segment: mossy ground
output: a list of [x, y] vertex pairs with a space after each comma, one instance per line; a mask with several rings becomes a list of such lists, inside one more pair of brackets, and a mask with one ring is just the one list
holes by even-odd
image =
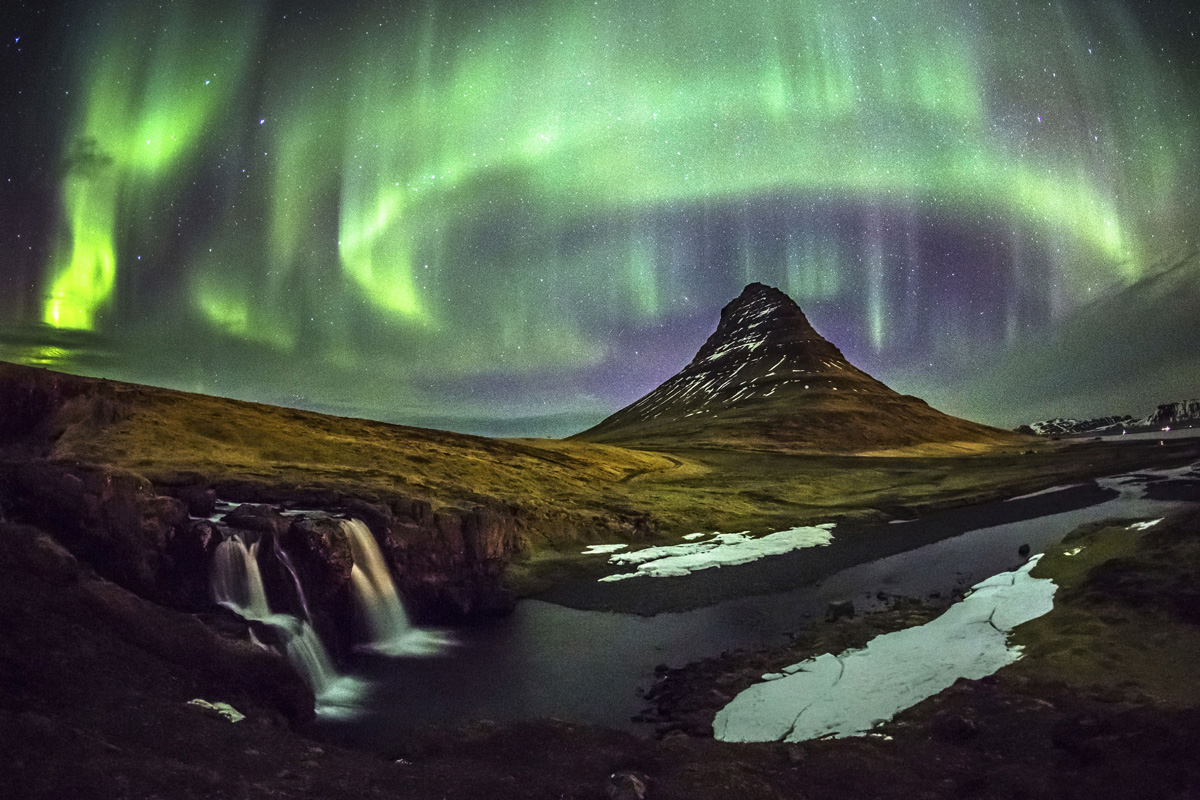
[[774, 530], [841, 519], [883, 519], [994, 500], [1084, 478], [1116, 473], [1152, 464], [1182, 464], [1200, 457], [1200, 439], [1168, 442], [1052, 442], [1018, 437], [1000, 444], [957, 447], [950, 443], [873, 455], [855, 455], [688, 448], [688, 442], [653, 450], [545, 439], [491, 439], [326, 415], [207, 396], [76, 377], [0, 364], [0, 381], [34, 383], [54, 378], [57, 392], [71, 396], [39, 430], [40, 456], [110, 464], [137, 472], [160, 484], [193, 475], [213, 485], [248, 483], [272, 487], [276, 492], [327, 490], [367, 499], [401, 495], [427, 500], [436, 507], [487, 504], [513, 509], [527, 525], [532, 550], [571, 553], [577, 544], [605, 540], [660, 542], [699, 530]]

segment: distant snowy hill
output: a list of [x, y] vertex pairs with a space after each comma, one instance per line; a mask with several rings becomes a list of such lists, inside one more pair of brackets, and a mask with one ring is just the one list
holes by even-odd
[[1098, 432], [1106, 432], [1126, 427], [1133, 424], [1134, 418], [1128, 415], [1121, 416], [1111, 416], [1089, 419], [1057, 418], [1035, 422], [1015, 429], [1020, 433], [1044, 436]]
[[1159, 405], [1155, 412], [1132, 424], [1140, 426], [1158, 426], [1169, 425], [1200, 421], [1200, 400], [1194, 399], [1186, 401], [1176, 402]]
[[1102, 433], [1149, 428], [1155, 428], [1200, 422], [1200, 399], [1160, 404], [1155, 411], [1139, 419], [1128, 415], [1103, 417], [1083, 420], [1068, 418], [1057, 418], [1040, 421], [1018, 427], [1015, 432], [1044, 436], [1094, 433]]

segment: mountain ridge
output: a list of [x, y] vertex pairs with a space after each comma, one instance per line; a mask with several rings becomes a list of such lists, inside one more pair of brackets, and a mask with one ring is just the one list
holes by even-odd
[[1091, 419], [1057, 418], [1042, 420], [1017, 427], [1016, 432], [1043, 436], [1078, 434], [1088, 433], [1123, 432], [1130, 429], [1149, 429], [1182, 423], [1200, 423], [1200, 398], [1159, 404], [1154, 412], [1138, 419], [1130, 415], [1115, 415]]

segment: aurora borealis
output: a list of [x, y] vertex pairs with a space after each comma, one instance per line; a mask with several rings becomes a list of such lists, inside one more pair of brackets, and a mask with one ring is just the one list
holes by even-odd
[[566, 433], [628, 403], [683, 366], [714, 326], [718, 310], [752, 279], [778, 286], [795, 297], [818, 329], [865, 370], [907, 392], [967, 380], [1016, 344], [1045, 333], [1092, 300], [1151, 275], [1162, 258], [1195, 243], [1200, 157], [1196, 13], [1114, 3], [938, 2], [551, 0], [520, 3], [291, 3], [215, 2], [24, 4], [5, 26], [4, 194], [0, 206], [0, 358], [178, 388], [462, 430]]

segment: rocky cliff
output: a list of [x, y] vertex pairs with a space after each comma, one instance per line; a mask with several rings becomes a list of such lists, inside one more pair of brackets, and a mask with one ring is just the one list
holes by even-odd
[[1160, 404], [1156, 410], [1143, 419], [1133, 424], [1156, 427], [1200, 421], [1200, 400], [1194, 399], [1191, 400]]

